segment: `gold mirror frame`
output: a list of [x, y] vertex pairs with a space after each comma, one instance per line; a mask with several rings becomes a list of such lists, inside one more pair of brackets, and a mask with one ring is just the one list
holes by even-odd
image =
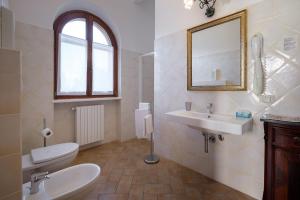
[[[187, 90], [194, 91], [243, 91], [247, 90], [247, 10], [242, 10], [242, 11], [217, 19], [201, 25], [191, 28], [187, 30], [187, 86]], [[199, 31], [225, 23], [236, 19], [240, 19], [240, 35], [241, 35], [240, 39], [241, 49], [240, 48], [241, 56], [241, 60], [240, 65], [241, 69], [240, 78], [241, 80], [240, 85], [235, 85], [213, 86], [192, 86], [192, 34]]]

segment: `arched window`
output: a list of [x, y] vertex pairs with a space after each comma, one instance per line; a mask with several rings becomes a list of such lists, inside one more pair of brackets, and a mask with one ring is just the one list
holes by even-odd
[[69, 11], [59, 16], [54, 23], [54, 37], [55, 45], [54, 49], [55, 59], [55, 76], [54, 95], [55, 99], [80, 98], [109, 97], [118, 96], [118, 49], [116, 40], [112, 31], [106, 23], [96, 16], [86, 11]]

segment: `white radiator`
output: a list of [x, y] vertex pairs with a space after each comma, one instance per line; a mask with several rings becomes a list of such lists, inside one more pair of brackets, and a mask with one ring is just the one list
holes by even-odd
[[76, 141], [79, 145], [83, 145], [92, 143], [100, 141], [104, 139], [104, 105], [96, 105], [92, 106], [86, 106], [76, 107]]

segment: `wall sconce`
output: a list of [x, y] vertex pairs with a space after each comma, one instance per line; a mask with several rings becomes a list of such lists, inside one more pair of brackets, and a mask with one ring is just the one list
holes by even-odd
[[208, 17], [212, 17], [214, 15], [215, 11], [214, 5], [215, 5], [216, 0], [184, 0], [184, 4], [186, 9], [190, 10], [195, 2], [198, 1], [199, 1], [199, 7], [202, 9], [206, 8], [205, 16], [206, 15]]

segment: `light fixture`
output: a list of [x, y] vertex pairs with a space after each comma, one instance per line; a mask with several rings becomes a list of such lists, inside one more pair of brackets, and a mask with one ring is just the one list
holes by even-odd
[[195, 0], [184, 0], [185, 9], [191, 10], [189, 9], [191, 9], [193, 5]]
[[185, 9], [189, 9], [190, 10], [195, 2], [198, 1], [199, 1], [199, 7], [202, 9], [206, 8], [205, 16], [206, 15], [208, 17], [212, 17], [214, 15], [215, 11], [214, 5], [215, 5], [216, 0], [184, 0]]

